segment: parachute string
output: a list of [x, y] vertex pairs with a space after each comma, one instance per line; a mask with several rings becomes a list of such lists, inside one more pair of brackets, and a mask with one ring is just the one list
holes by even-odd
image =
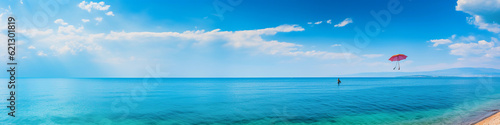
[[398, 70], [400, 70], [400, 61], [398, 61]]
[[393, 69], [394, 71], [398, 65], [397, 62], [395, 66]]
[[406, 55], [402, 54], [395, 54], [397, 55], [393, 55], [389, 60], [393, 62], [396, 61], [397, 61], [394, 68], [393, 69], [394, 71], [397, 67], [399, 71], [401, 66], [400, 62], [401, 60], [405, 60], [407, 57]]

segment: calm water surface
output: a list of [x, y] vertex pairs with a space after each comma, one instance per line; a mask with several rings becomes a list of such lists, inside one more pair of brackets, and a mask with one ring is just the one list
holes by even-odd
[[[1, 108], [0, 122], [5, 123], [30, 124], [181, 124], [329, 124], [455, 124], [465, 122], [489, 110], [500, 108], [500, 78], [481, 77], [483, 78], [343, 78], [340, 87], [336, 82], [337, 78], [203, 78], [131, 79], [127, 78], [109, 79], [19, 79], [16, 91], [16, 118], [7, 117], [8, 108]], [[4, 98], [1, 107], [7, 107], [7, 86], [0, 88], [0, 95]], [[1, 81], [7, 83], [6, 78]]]

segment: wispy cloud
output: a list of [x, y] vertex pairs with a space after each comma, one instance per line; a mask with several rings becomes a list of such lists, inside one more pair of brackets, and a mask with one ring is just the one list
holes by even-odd
[[78, 28], [76, 28], [72, 25], [67, 25], [69, 26], [59, 26], [58, 29], [58, 33], [66, 34], [70, 34], [81, 33], [83, 31], [84, 27], [82, 26], [81, 26]]
[[54, 23], [62, 25], [67, 25], [69, 24], [63, 21], [65, 20], [61, 19], [58, 19], [54, 21]]
[[100, 22], [104, 19], [101, 17], [97, 17], [94, 19], [98, 22]]
[[51, 35], [49, 34], [53, 34], [53, 30], [51, 29], [43, 30], [33, 29], [29, 29], [27, 30], [23, 29], [18, 31], [20, 32], [18, 33], [21, 33], [26, 36], [31, 37], [46, 36]]
[[89, 22], [91, 20], [87, 19], [81, 19], [82, 22], [85, 23]]
[[323, 21], [317, 21], [315, 22], [307, 22], [307, 24], [312, 25], [318, 25], [323, 23]]
[[110, 11], [106, 13], [106, 15], [111, 16], [115, 16], [112, 11]]
[[302, 45], [291, 43], [285, 42], [281, 42], [274, 40], [267, 41], [262, 38], [263, 35], [273, 35], [279, 32], [303, 31], [304, 29], [297, 25], [281, 25], [281, 26], [270, 28], [253, 30], [233, 31], [221, 31], [218, 29], [207, 32], [203, 30], [193, 31], [188, 31], [180, 33], [178, 32], [112, 32], [106, 36], [106, 39], [111, 40], [133, 40], [147, 38], [167, 38], [174, 37], [186, 39], [192, 39], [200, 42], [201, 43], [212, 42], [220, 40], [226, 41], [225, 46], [230, 46], [236, 48], [253, 48], [259, 51], [259, 52], [274, 55], [297, 56], [313, 57], [317, 57], [325, 59], [342, 59], [346, 57], [351, 57], [355, 58], [355, 55], [350, 53], [335, 53], [323, 51], [309, 50], [311, 51], [299, 51]]
[[339, 23], [333, 26], [336, 27], [343, 27], [347, 25], [348, 24], [353, 23], [353, 22], [351, 18], [346, 18], [346, 19]]
[[432, 39], [434, 40], [430, 40], [430, 42], [434, 43], [433, 46], [434, 47], [436, 47], [441, 44], [448, 44], [453, 42], [449, 39]]
[[[225, 42], [224, 46], [232, 47], [236, 49], [243, 48], [254, 50], [258, 53], [261, 53], [273, 55], [292, 56], [303, 57], [314, 57], [324, 59], [343, 59], [346, 57], [356, 58], [355, 54], [347, 53], [336, 53], [324, 51], [311, 50], [307, 51], [302, 51], [302, 45], [293, 43], [276, 41], [277, 40], [264, 40], [262, 37], [266, 35], [274, 35], [281, 32], [285, 32], [304, 31], [304, 28], [297, 25], [281, 25], [276, 27], [252, 30], [230, 31], [220, 31], [220, 29], [216, 29], [211, 31], [198, 30], [194, 31], [176, 32], [114, 32], [112, 31], [108, 34], [74, 34], [81, 31], [84, 27], [76, 28], [72, 25], [63, 28], [59, 28], [57, 35], [44, 37], [57, 38], [58, 39], [51, 39], [48, 41], [58, 41], [63, 43], [66, 45], [54, 45], [49, 48], [57, 53], [61, 54], [69, 52], [73, 53], [91, 48], [90, 50], [104, 48], [100, 45], [91, 41], [97, 41], [101, 40], [126, 42], [127, 41], [136, 41], [139, 39], [148, 39], [151, 41], [164, 41], [170, 39], [177, 38], [188, 41], [198, 41], [193, 44], [203, 44], [211, 42], [219, 42], [223, 41]], [[67, 41], [69, 39], [72, 41]]]
[[457, 41], [461, 42], [468, 41], [474, 41], [475, 39], [475, 37], [473, 36], [465, 37], [461, 36], [460, 38], [457, 39], [456, 37], [458, 36], [455, 34], [454, 34], [453, 35], [445, 39], [433, 39], [426, 42], [428, 42], [435, 43], [431, 46], [435, 47], [439, 47], [437, 46], [447, 44], [453, 43], [453, 41]]
[[335, 44], [331, 45], [331, 47], [337, 47], [342, 45], [340, 44]]
[[39, 56], [47, 56], [47, 54], [46, 54], [42, 51], [40, 51], [36, 54]]
[[374, 58], [381, 57], [384, 55], [382, 54], [366, 54], [361, 56], [368, 58]]

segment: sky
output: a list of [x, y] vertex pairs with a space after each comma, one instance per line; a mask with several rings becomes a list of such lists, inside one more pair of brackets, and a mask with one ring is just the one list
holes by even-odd
[[[7, 0], [0, 2], [0, 23], [6, 25], [8, 16], [16, 17], [18, 77], [146, 77], [150, 76], [169, 77], [330, 77], [367, 72], [413, 72], [465, 67], [500, 68], [500, 23], [500, 0], [442, 0], [438, 1], [416, 0], [357, 0], [341, 1], [319, 0], [278, 0], [274, 1], [254, 0], [188, 0], [176, 1], [170, 0], [147, 2], [109, 0], [103, 1], [37, 0]], [[395, 63], [388, 60], [394, 54], [404, 54], [409, 57], [401, 63], [401, 70], [393, 70]], [[1, 27], [0, 38], [6, 40], [6, 27]], [[7, 53], [0, 54], [2, 63], [6, 63]], [[1, 44], [1, 48], [4, 53], [7, 45]]]

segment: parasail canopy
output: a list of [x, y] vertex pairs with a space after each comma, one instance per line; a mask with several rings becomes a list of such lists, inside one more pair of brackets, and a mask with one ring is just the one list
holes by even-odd
[[395, 55], [394, 55], [388, 60], [393, 61], [399, 61], [403, 60], [407, 58], [407, 56], [403, 54], [397, 54]]

